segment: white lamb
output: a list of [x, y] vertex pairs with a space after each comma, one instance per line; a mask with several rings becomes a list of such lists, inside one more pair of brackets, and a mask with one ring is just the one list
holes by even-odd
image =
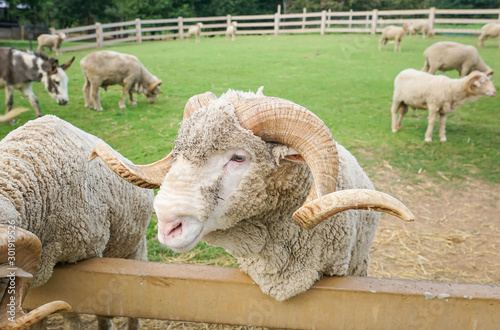
[[384, 49], [387, 50], [387, 44], [388, 40], [394, 40], [395, 45], [394, 48], [394, 52], [401, 52], [401, 42], [404, 36], [408, 33], [410, 29], [410, 25], [406, 22], [403, 27], [399, 27], [391, 25], [383, 29], [381, 37], [379, 41], [379, 52], [381, 49], [383, 43]]
[[235, 39], [235, 38], [237, 27], [237, 21], [232, 21], [228, 26], [226, 30], [226, 39], [231, 39], [233, 42]]
[[[488, 23], [481, 28], [481, 33], [478, 39], [478, 46], [480, 47], [484, 47], [484, 41], [488, 38], [496, 38], [496, 37], [500, 38], [500, 23]], [[499, 49], [500, 47], [500, 41], [499, 43]]]
[[38, 43], [37, 51], [41, 53], [44, 49], [44, 47], [50, 47], [48, 48], [55, 52], [58, 57], [61, 54], [60, 47], [62, 43], [66, 38], [66, 34], [61, 32], [55, 35], [51, 34], [43, 34], [39, 35], [37, 39]]
[[444, 41], [435, 43], [427, 48], [423, 53], [426, 60], [422, 71], [434, 74], [438, 70], [444, 72], [457, 69], [461, 78], [476, 70], [484, 73], [489, 76], [490, 76], [494, 73], [492, 69], [484, 63], [476, 48], [470, 45], [465, 45], [454, 42]]
[[410, 27], [409, 34], [411, 38], [413, 32], [414, 33], [418, 34], [418, 32], [422, 32], [422, 36], [425, 40], [427, 34], [430, 37], [434, 36], [433, 35], [432, 31], [430, 30], [429, 23], [427, 20], [417, 20], [412, 23]]
[[99, 155], [123, 178], [137, 185], [160, 188], [155, 200], [155, 209], [158, 216], [158, 240], [178, 253], [190, 250], [201, 240], [215, 246], [223, 247], [240, 261], [242, 270], [250, 275], [263, 292], [279, 300], [284, 300], [307, 290], [324, 275], [367, 275], [370, 247], [377, 228], [379, 213], [362, 210], [385, 211], [410, 221], [414, 216], [399, 202], [387, 195], [373, 190], [373, 185], [354, 157], [344, 148], [335, 142], [328, 127], [312, 112], [290, 101], [258, 94], [229, 91], [218, 99], [210, 92], [192, 97], [188, 102], [173, 152], [163, 160], [147, 166], [136, 166], [119, 160], [107, 146], [98, 145], [93, 156]]
[[394, 88], [393, 101], [391, 109], [392, 119], [392, 131], [395, 133], [401, 129], [404, 115], [408, 112], [408, 107], [415, 109], [428, 109], [429, 113], [427, 130], [425, 134], [425, 142], [432, 142], [432, 134], [435, 122], [439, 114], [440, 122], [439, 138], [441, 142], [447, 142], [445, 129], [447, 114], [453, 112], [459, 106], [468, 102], [473, 102], [486, 95], [492, 97], [496, 95], [496, 89], [492, 82], [486, 74], [481, 72], [475, 71], [463, 78], [457, 79], [453, 79], [443, 75], [438, 76], [412, 69], [406, 69], [399, 73], [395, 79], [394, 84]]
[[[132, 186], [115, 175], [102, 161], [88, 163], [88, 157], [96, 143], [103, 143], [101, 139], [87, 133], [52, 115], [45, 115], [24, 125], [8, 134], [0, 143], [0, 225], [12, 225], [25, 229], [38, 237], [41, 242], [41, 253], [40, 266], [34, 277], [33, 287], [37, 287], [48, 281], [51, 276], [56, 263], [72, 263], [92, 257], [105, 257], [147, 260], [146, 240], [145, 233], [152, 213], [154, 192]], [[101, 325], [111, 327], [110, 319], [99, 319]], [[137, 320], [131, 320], [131, 324], [137, 325]], [[2, 259], [0, 265], [5, 263], [7, 259]], [[0, 300], [4, 293], [0, 291]]]
[[203, 26], [203, 23], [200, 22], [195, 25], [188, 28], [188, 32], [186, 37], [188, 41], [192, 36], [195, 36], [197, 44], [198, 42], [199, 44], [200, 40], [201, 30]]

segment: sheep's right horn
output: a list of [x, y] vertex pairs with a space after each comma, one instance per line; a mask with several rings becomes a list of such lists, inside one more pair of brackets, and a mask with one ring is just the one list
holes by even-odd
[[210, 92], [205, 92], [207, 93], [200, 94], [193, 96], [188, 100], [184, 109], [183, 116], [184, 120], [188, 118], [197, 110], [203, 107], [208, 105], [211, 100], [217, 99], [217, 98], [214, 93]]
[[99, 143], [94, 148], [88, 160], [91, 161], [97, 157], [100, 157], [108, 167], [125, 180], [139, 187], [150, 189], [156, 189], [160, 187], [166, 174], [170, 169], [172, 160], [171, 159], [173, 151], [164, 158], [154, 163], [147, 165], [135, 165], [127, 161], [113, 149], [104, 143]]
[[6, 122], [9, 121], [18, 115], [24, 112], [29, 111], [29, 110], [30, 109], [22, 107], [24, 108], [17, 108], [13, 109], [2, 116], [0, 116], [0, 123]]
[[477, 80], [481, 78], [482, 75], [483, 74], [478, 71], [473, 71], [473, 72], [469, 74], [466, 78], [465, 86], [466, 92], [473, 95], [477, 94], [472, 88], [472, 84]]
[[324, 220], [342, 211], [353, 209], [358, 209], [383, 212], [393, 215], [407, 221], [414, 221], [415, 217], [407, 207], [395, 198], [387, 194], [378, 191], [367, 189], [350, 189], [346, 190], [340, 190], [306, 203], [292, 215], [294, 219], [300, 226], [306, 229], [311, 229]]
[[[37, 237], [32, 233], [19, 227], [13, 231], [6, 225], [0, 225], [0, 262], [3, 278], [7, 278], [9, 287], [14, 282], [15, 288], [13, 295], [5, 286], [3, 292], [0, 291], [0, 330], [20, 329], [31, 325], [54, 313], [67, 311], [71, 308], [66, 302], [60, 301], [54, 301], [41, 306], [25, 314], [22, 309], [22, 303], [27, 293], [39, 265], [41, 254], [41, 243]], [[15, 260], [11, 260], [9, 252], [15, 249]], [[14, 307], [10, 302], [15, 301]]]
[[[174, 150], [169, 153], [166, 157], [154, 163], [147, 165], [136, 165], [127, 161], [113, 149], [104, 143], [100, 143], [94, 147], [88, 161], [91, 161], [97, 157], [100, 157], [108, 167], [125, 180], [139, 187], [151, 189], [156, 189], [160, 187], [166, 175], [170, 169], [172, 162], [172, 156]], [[212, 100], [217, 98], [211, 91], [206, 93], [193, 96], [188, 101], [185, 107], [183, 115], [184, 119], [188, 118], [197, 110], [202, 107], [207, 105]]]

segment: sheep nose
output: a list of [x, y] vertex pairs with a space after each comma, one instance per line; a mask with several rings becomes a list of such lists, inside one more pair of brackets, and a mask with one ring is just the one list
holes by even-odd
[[62, 99], [58, 101], [58, 104], [61, 105], [66, 105], [68, 102], [68, 100], [64, 99]]

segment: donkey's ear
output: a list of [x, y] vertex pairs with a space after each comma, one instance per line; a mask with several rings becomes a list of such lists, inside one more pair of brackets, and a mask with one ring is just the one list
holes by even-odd
[[67, 70], [71, 65], [75, 59], [75, 58], [74, 56], [71, 60], [61, 65], [61, 67], [63, 70]]
[[56, 59], [52, 61], [51, 72], [51, 74], [53, 74], [57, 73], [57, 68], [59, 67], [58, 60]]

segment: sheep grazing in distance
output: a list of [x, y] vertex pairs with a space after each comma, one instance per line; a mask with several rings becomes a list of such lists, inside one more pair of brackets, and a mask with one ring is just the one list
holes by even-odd
[[[478, 39], [478, 47], [484, 47], [484, 41], [488, 38], [496, 38], [496, 37], [500, 38], [500, 23], [488, 23], [481, 28], [481, 33]], [[499, 43], [499, 49], [500, 47], [500, 41]]]
[[232, 21], [228, 26], [226, 30], [226, 39], [231, 39], [233, 42], [235, 39], [235, 38], [237, 27], [237, 21]]
[[399, 27], [391, 25], [383, 29], [381, 37], [379, 41], [379, 52], [381, 49], [383, 43], [384, 49], [387, 50], [387, 40], [394, 40], [395, 45], [394, 48], [394, 52], [401, 52], [401, 42], [404, 36], [409, 32], [410, 28], [410, 23], [404, 23], [403, 27]]
[[430, 37], [434, 36], [433, 35], [432, 31], [430, 30], [429, 23], [427, 20], [418, 20], [414, 22], [413, 22], [410, 27], [409, 34], [410, 38], [412, 36], [412, 32], [418, 34], [418, 32], [422, 32], [422, 36], [425, 40], [426, 35]]
[[153, 204], [158, 218], [158, 238], [160, 243], [178, 252], [190, 251], [200, 240], [225, 249], [239, 260], [241, 267], [260, 287], [262, 291], [280, 301], [290, 298], [307, 290], [324, 275], [367, 275], [370, 247], [378, 225], [379, 213], [365, 210], [388, 212], [407, 220], [414, 218], [410, 211], [401, 203], [388, 195], [375, 191], [371, 182], [354, 157], [343, 147], [335, 142], [328, 127], [312, 112], [287, 100], [264, 96], [260, 88], [257, 94], [229, 90], [218, 99], [210, 92], [192, 97], [187, 103], [174, 150], [166, 158], [148, 166], [134, 166], [120, 161], [106, 145], [97, 145], [92, 157], [100, 156], [115, 172], [130, 182], [143, 187], [160, 188]]
[[490, 67], [485, 64], [475, 47], [470, 45], [465, 45], [454, 42], [444, 41], [435, 43], [427, 48], [423, 53], [426, 59], [422, 71], [434, 74], [438, 70], [445, 72], [451, 70], [458, 70], [460, 77], [464, 77], [474, 71], [484, 72], [486, 75], [491, 76], [494, 72]]
[[[41, 240], [41, 253], [40, 266], [33, 279], [33, 287], [37, 287], [48, 281], [51, 276], [56, 263], [72, 263], [92, 257], [105, 257], [147, 260], [146, 239], [145, 233], [153, 210], [153, 191], [132, 186], [118, 177], [101, 161], [89, 163], [88, 158], [95, 144], [104, 142], [99, 139], [52, 115], [45, 115], [24, 125], [8, 134], [0, 143], [0, 224], [12, 225], [29, 231]], [[111, 327], [111, 319], [99, 318], [100, 325]], [[138, 325], [137, 320], [130, 320], [132, 325]], [[0, 265], [8, 261], [0, 259]], [[78, 318], [68, 320], [78, 322]]]
[[125, 100], [128, 93], [130, 104], [135, 106], [136, 102], [133, 98], [133, 93], [142, 93], [146, 96], [150, 103], [154, 103], [159, 93], [162, 81], [150, 73], [142, 64], [136, 56], [110, 51], [97, 51], [86, 56], [79, 62], [85, 77], [85, 82], [83, 88], [83, 92], [85, 100], [85, 107], [99, 111], [103, 110], [100, 102], [99, 91], [99, 87], [106, 89], [111, 85], [123, 85], [123, 92], [119, 104], [120, 109], [126, 108]]
[[188, 40], [193, 36], [195, 36], [197, 44], [198, 42], [199, 44], [200, 40], [201, 30], [203, 26], [203, 23], [200, 22], [193, 26], [191, 26], [189, 27], [186, 39]]
[[66, 34], [61, 32], [55, 35], [51, 34], [43, 34], [39, 35], [37, 39], [38, 43], [37, 51], [39, 52], [43, 52], [45, 46], [46, 47], [47, 47], [57, 54], [57, 56], [61, 55], [60, 47], [62, 43], [66, 38]]
[[412, 69], [406, 69], [399, 73], [395, 79], [394, 84], [394, 88], [393, 101], [391, 109], [392, 119], [392, 131], [395, 133], [401, 129], [404, 116], [407, 112], [409, 107], [416, 109], [428, 109], [429, 113], [428, 122], [428, 126], [425, 135], [425, 142], [431, 142], [434, 125], [439, 114], [440, 124], [439, 136], [441, 142], [446, 142], [446, 124], [447, 114], [454, 112], [457, 107], [468, 102], [473, 102], [484, 96], [494, 97], [496, 93], [496, 89], [489, 77], [484, 73], [475, 71], [463, 78], [457, 79], [453, 79], [443, 75], [434, 75], [416, 70]]

